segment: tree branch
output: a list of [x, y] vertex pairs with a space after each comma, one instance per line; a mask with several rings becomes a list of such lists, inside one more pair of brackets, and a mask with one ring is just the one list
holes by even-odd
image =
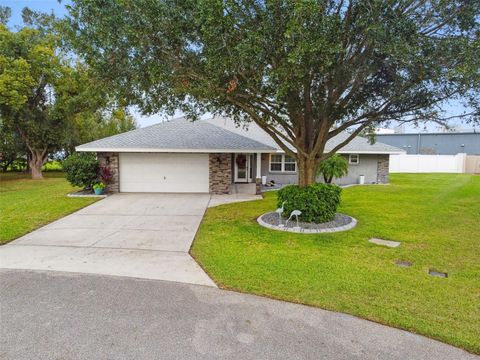
[[357, 136], [359, 135], [362, 130], [366, 128], [369, 124], [367, 121], [366, 123], [365, 123], [361, 125], [347, 137], [347, 139], [343, 141], [332, 149], [331, 151], [326, 154], [322, 154], [321, 158], [319, 159], [322, 161], [326, 159], [327, 159], [333, 155], [340, 149], [346, 145], [351, 141]]

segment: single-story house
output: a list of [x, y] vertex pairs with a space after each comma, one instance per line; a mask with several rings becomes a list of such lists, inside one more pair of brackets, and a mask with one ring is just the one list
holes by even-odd
[[[184, 118], [167, 121], [77, 146], [76, 151], [96, 152], [101, 166], [109, 165], [113, 173], [113, 180], [108, 190], [114, 192], [191, 192], [221, 194], [236, 192], [259, 193], [261, 180], [283, 184], [296, 183], [298, 178], [296, 161], [289, 156], [256, 124], [251, 123], [246, 127], [237, 127], [229, 118], [216, 117], [209, 119], [192, 122]], [[357, 183], [360, 175], [364, 175], [366, 183], [388, 183], [389, 158], [390, 154], [403, 154], [403, 150], [381, 143], [370, 144], [366, 138], [357, 137], [338, 152], [347, 158], [349, 163], [349, 171], [347, 176], [334, 181], [340, 185]], [[344, 139], [349, 134], [339, 134], [327, 143], [327, 151]]]

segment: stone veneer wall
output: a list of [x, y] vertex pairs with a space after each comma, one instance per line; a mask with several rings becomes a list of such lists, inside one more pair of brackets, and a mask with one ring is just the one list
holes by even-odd
[[257, 178], [255, 179], [256, 187], [255, 189], [256, 195], [260, 195], [262, 194], [261, 183], [261, 178]]
[[377, 155], [377, 183], [381, 184], [385, 184], [389, 182], [389, 156], [388, 154], [386, 155]]
[[109, 166], [112, 173], [112, 183], [108, 184], [106, 188], [107, 192], [119, 192], [119, 157], [118, 153], [97, 153], [97, 156], [100, 166]]
[[231, 154], [227, 153], [209, 153], [209, 192], [213, 194], [229, 194], [232, 181], [232, 167]]

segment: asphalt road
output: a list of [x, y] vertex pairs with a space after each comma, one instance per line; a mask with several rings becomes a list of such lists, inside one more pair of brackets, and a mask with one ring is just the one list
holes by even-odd
[[106, 276], [12, 270], [1, 270], [0, 275], [0, 359], [7, 359], [216, 359], [458, 359], [480, 359], [475, 356], [450, 346], [416, 335], [339, 313], [201, 286], [159, 281]]

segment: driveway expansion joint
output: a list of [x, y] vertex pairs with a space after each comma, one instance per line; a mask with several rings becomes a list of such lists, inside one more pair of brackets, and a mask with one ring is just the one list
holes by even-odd
[[216, 285], [188, 253], [211, 197], [209, 194], [117, 194], [106, 198], [30, 233], [0, 248], [0, 267], [14, 269], [48, 270], [109, 275], [182, 282], [216, 287]]

